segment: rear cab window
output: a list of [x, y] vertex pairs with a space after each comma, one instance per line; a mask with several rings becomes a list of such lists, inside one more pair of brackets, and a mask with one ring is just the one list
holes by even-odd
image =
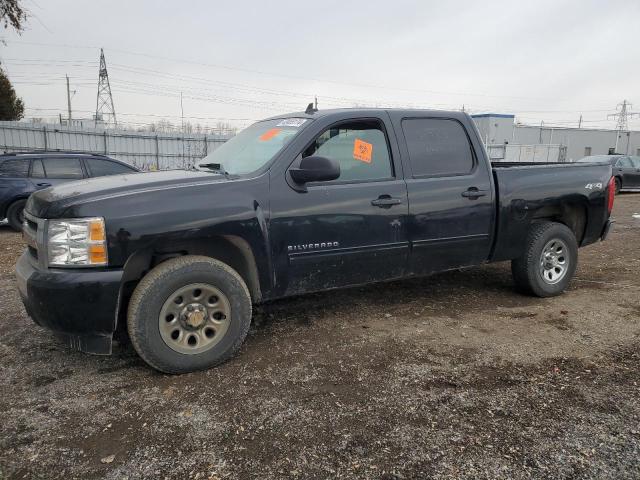
[[409, 154], [409, 160], [413, 178], [468, 175], [474, 170], [476, 162], [472, 147], [466, 132], [461, 123], [453, 119], [439, 118], [407, 118], [402, 121], [402, 128]]
[[319, 135], [309, 147], [303, 152], [302, 157], [317, 155], [337, 160], [341, 170], [340, 177], [332, 182], [350, 182], [383, 180], [393, 178], [393, 172], [390, 151], [387, 137], [381, 122], [377, 120], [358, 120], [342, 122], [327, 129]]

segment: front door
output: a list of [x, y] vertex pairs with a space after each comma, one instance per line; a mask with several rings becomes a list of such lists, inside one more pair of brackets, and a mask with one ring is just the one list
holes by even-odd
[[409, 234], [412, 249], [410, 261], [411, 273], [420, 275], [485, 262], [489, 256], [494, 218], [494, 204], [490, 169], [476, 153], [480, 147], [474, 130], [464, 123], [466, 118], [455, 119], [435, 114], [433, 118], [407, 118], [398, 113], [393, 116], [394, 128], [404, 136], [405, 142], [401, 142], [402, 153], [410, 207]]
[[290, 168], [295, 167], [304, 156], [316, 155], [337, 159], [341, 168], [341, 175], [337, 180], [306, 185], [302, 189], [293, 184], [289, 176], [271, 179], [272, 193], [270, 231], [275, 271], [276, 296], [287, 295], [401, 277], [404, 273], [409, 249], [405, 224], [408, 208], [406, 186], [397, 168], [389, 139], [389, 119], [381, 118], [351, 119], [337, 123], [315, 132]]
[[640, 156], [631, 156], [630, 160], [632, 164], [632, 171], [630, 175], [631, 179], [630, 186], [634, 188], [640, 188]]
[[632, 163], [630, 158], [625, 156], [618, 156], [613, 166], [613, 174], [618, 177], [622, 179], [622, 188], [627, 188], [633, 186], [633, 175], [636, 169], [632, 168]]

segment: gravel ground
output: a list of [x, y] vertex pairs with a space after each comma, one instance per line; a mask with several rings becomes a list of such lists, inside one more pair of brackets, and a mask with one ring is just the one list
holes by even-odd
[[640, 330], [640, 223], [640, 195], [626, 194], [617, 198], [614, 214], [618, 222], [608, 241], [582, 249], [576, 279], [567, 294], [550, 300], [526, 297], [514, 292], [508, 264], [503, 263], [441, 274], [433, 277], [304, 296], [259, 307], [245, 345], [235, 359], [216, 369], [182, 376], [166, 376], [147, 368], [128, 346], [118, 347], [112, 357], [95, 357], [67, 350], [48, 332], [34, 325], [26, 316], [15, 287], [13, 266], [23, 247], [19, 235], [0, 228], [0, 276], [3, 311], [0, 324], [0, 478], [203, 478], [369, 478], [376, 479], [443, 478], [640, 478], [639, 334]]

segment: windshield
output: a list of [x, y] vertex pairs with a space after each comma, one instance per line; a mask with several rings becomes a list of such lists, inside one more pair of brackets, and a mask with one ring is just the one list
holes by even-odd
[[608, 162], [612, 162], [615, 157], [614, 157], [607, 155], [595, 155], [593, 156], [588, 156], [577, 160], [577, 162], [582, 163], [589, 163]]
[[[303, 124], [309, 120], [302, 118], [288, 118], [263, 121], [255, 123], [242, 131], [237, 135], [224, 143], [201, 160], [198, 164], [199, 169], [209, 171], [218, 164], [222, 170], [231, 175], [237, 175], [250, 173], [259, 169], [269, 162], [298, 132]], [[212, 164], [207, 169], [206, 164]]]

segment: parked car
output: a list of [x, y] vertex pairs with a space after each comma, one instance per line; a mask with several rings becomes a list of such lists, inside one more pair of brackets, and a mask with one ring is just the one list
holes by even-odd
[[627, 189], [640, 189], [640, 157], [635, 156], [617, 155], [596, 155], [592, 156], [588, 156], [576, 161], [582, 163], [607, 162], [611, 164], [613, 168], [613, 172], [615, 179], [616, 194], [622, 190]]
[[13, 153], [0, 155], [0, 218], [6, 218], [10, 226], [19, 232], [22, 228], [24, 206], [29, 195], [38, 190], [70, 181], [92, 177], [130, 173], [138, 171], [135, 167], [103, 155], [86, 153], [42, 152], [30, 152], [26, 153]]
[[289, 114], [257, 122], [209, 154], [199, 165], [200, 171], [168, 171], [94, 179], [35, 192], [27, 201], [25, 232], [28, 247], [18, 262], [16, 272], [20, 293], [28, 313], [36, 322], [62, 335], [71, 347], [90, 353], [109, 354], [115, 329], [125, 324], [135, 349], [148, 364], [163, 372], [178, 373], [211, 367], [231, 357], [243, 343], [251, 321], [252, 304], [298, 294], [421, 275], [490, 262], [510, 260], [516, 286], [539, 297], [558, 295], [567, 288], [578, 263], [578, 248], [606, 238], [610, 228], [615, 186], [610, 164], [491, 164], [472, 120], [465, 113], [409, 110], [348, 109]]

